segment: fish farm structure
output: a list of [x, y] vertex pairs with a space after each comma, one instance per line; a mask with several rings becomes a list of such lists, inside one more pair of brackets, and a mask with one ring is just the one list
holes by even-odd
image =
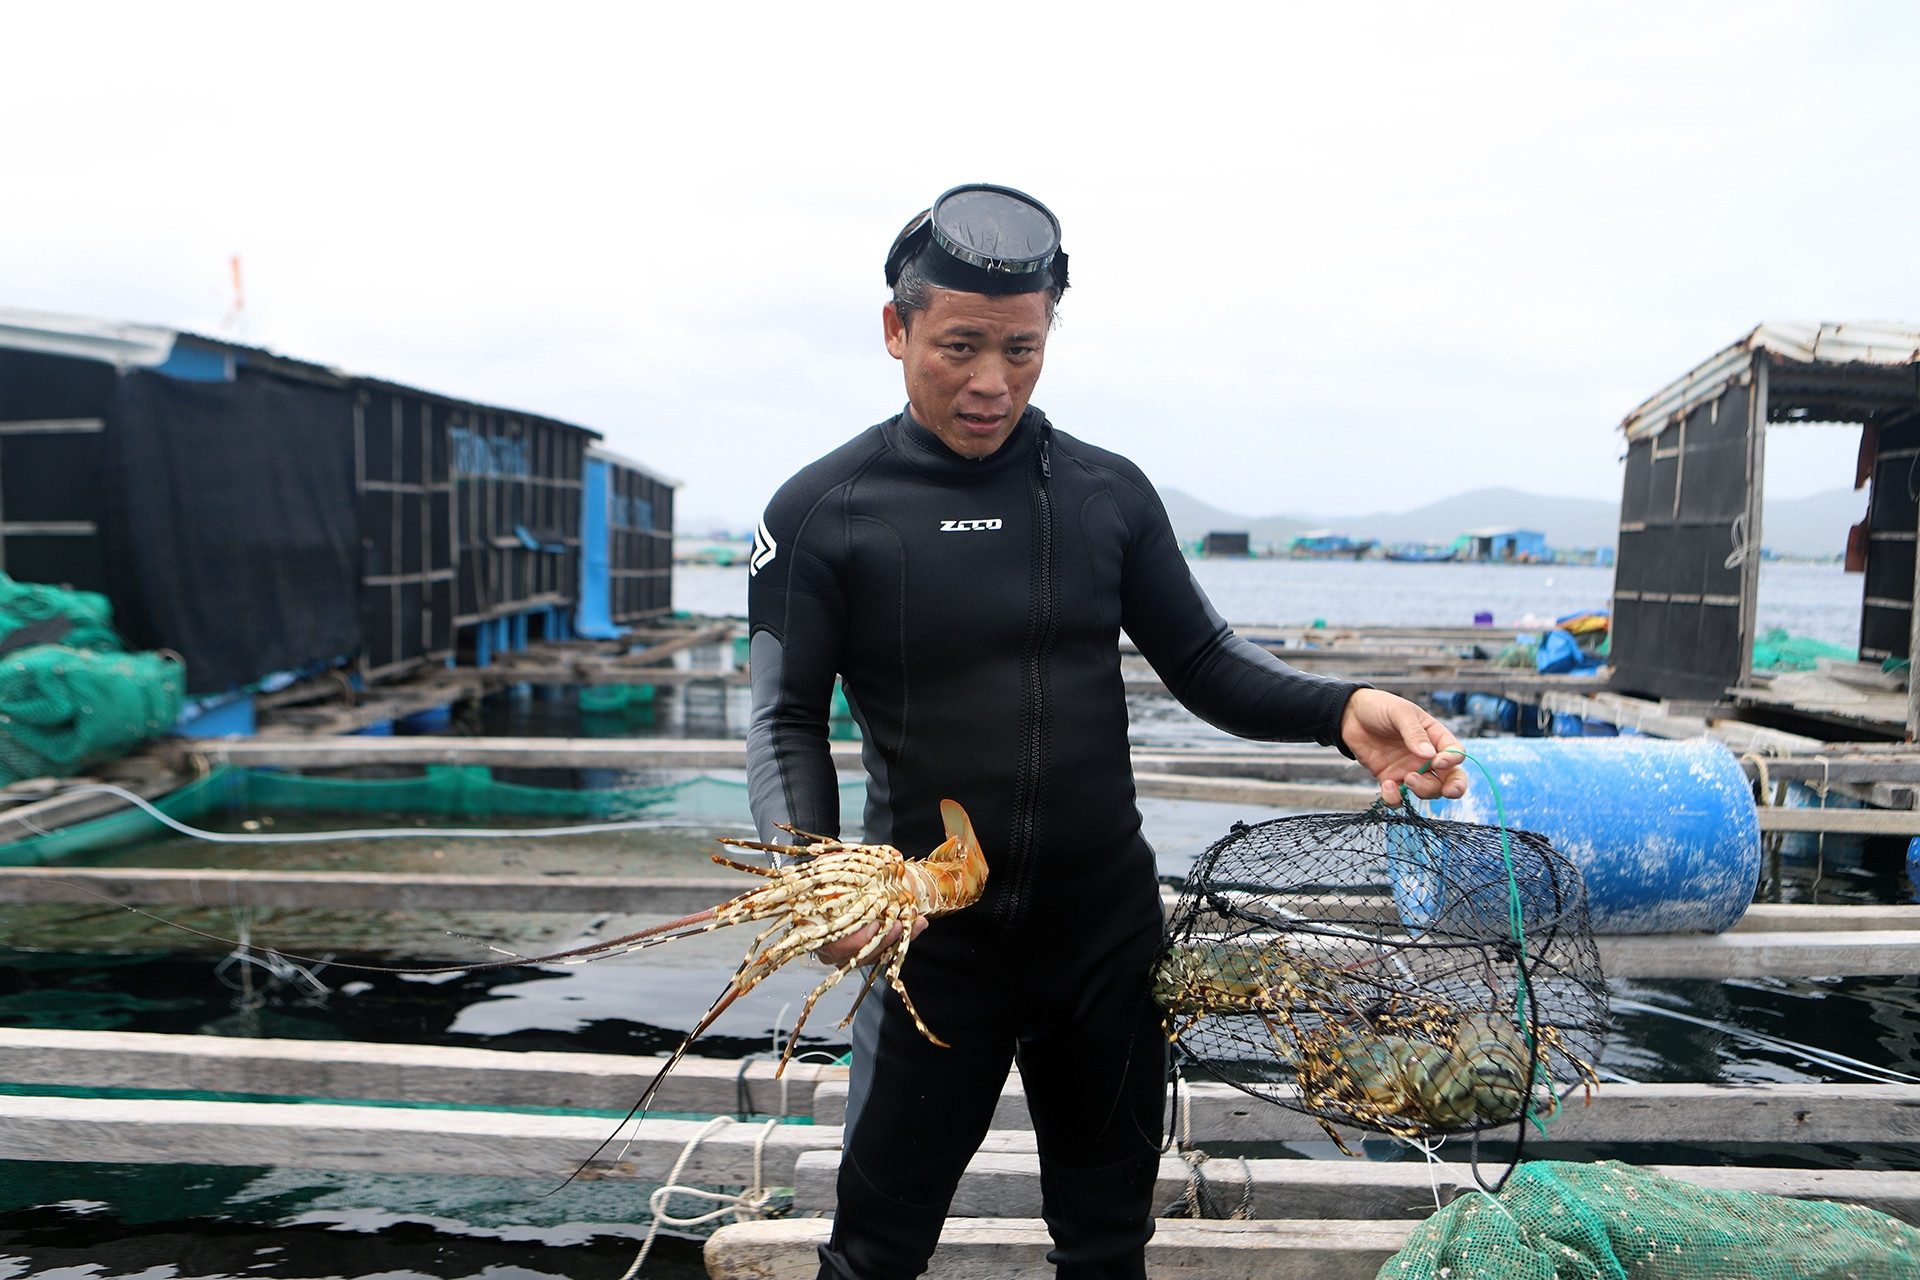
[[349, 663], [359, 680], [378, 683], [433, 664], [488, 664], [496, 653], [525, 649], [530, 642], [613, 637], [621, 627], [670, 614], [674, 482], [599, 445], [599, 433], [571, 423], [395, 384], [231, 342], [145, 325], [0, 309], [0, 570], [21, 581], [62, 584], [107, 595], [120, 630], [136, 648], [170, 650], [184, 660], [190, 694], [245, 688], [276, 673], [308, 672]]

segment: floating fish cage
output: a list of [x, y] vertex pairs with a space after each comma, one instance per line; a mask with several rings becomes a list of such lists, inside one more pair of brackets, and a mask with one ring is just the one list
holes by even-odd
[[[226, 692], [279, 672], [317, 669], [356, 656], [369, 680], [462, 656], [483, 662], [492, 651], [573, 636], [584, 596], [606, 596], [603, 630], [669, 613], [673, 482], [604, 452], [591, 479], [587, 454], [599, 434], [574, 424], [435, 394], [170, 329], [0, 309], [0, 568], [19, 580], [63, 583], [109, 596], [118, 626], [133, 648], [174, 650], [186, 661], [190, 694]], [[593, 521], [588, 484], [605, 486]]]

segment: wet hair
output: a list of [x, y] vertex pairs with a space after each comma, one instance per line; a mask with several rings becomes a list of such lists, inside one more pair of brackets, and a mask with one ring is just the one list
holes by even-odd
[[[904, 326], [910, 328], [912, 316], [930, 306], [934, 290], [939, 287], [930, 283], [920, 271], [916, 262], [910, 260], [902, 266], [893, 290], [892, 306]], [[1062, 286], [1055, 284], [1045, 290], [1048, 327], [1052, 328], [1057, 319], [1057, 307], [1064, 293]]]

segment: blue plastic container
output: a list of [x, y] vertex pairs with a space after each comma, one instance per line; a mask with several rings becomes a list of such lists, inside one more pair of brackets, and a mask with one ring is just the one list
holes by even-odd
[[1566, 713], [1554, 712], [1552, 719], [1552, 727], [1553, 737], [1585, 737], [1585, 722], [1582, 717]]
[[[1749, 783], [1730, 750], [1711, 738], [1677, 742], [1640, 737], [1631, 739], [1479, 739], [1466, 748], [1497, 779], [1509, 827], [1539, 832], [1583, 871], [1595, 932], [1614, 934], [1724, 931], [1740, 919], [1755, 894], [1761, 867], [1759, 824]], [[1436, 817], [1496, 825], [1493, 793], [1481, 772], [1469, 762], [1470, 791], [1463, 800], [1433, 804]]]
[[1466, 713], [1483, 722], [1509, 733], [1517, 730], [1519, 719], [1519, 705], [1515, 700], [1494, 694], [1472, 693], [1467, 696], [1465, 704]]

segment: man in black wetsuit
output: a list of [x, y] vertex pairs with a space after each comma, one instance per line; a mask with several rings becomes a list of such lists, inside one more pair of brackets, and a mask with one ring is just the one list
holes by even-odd
[[[930, 1045], [882, 981], [856, 1019], [853, 1079], [834, 1231], [819, 1273], [829, 1280], [903, 1280], [925, 1270], [959, 1177], [987, 1130], [1010, 1064], [1017, 1060], [1038, 1143], [1045, 1212], [1060, 1277], [1143, 1277], [1161, 1135], [1166, 1045], [1146, 989], [1163, 924], [1153, 854], [1141, 834], [1129, 755], [1118, 637], [1123, 629], [1185, 707], [1240, 737], [1338, 744], [1376, 775], [1390, 797], [1403, 779], [1423, 798], [1465, 791], [1451, 734], [1409, 701], [1292, 669], [1229, 630], [1193, 581], [1152, 484], [1128, 460], [1059, 431], [1029, 402], [1067, 270], [1053, 214], [1021, 192], [978, 186], [951, 190], [902, 232], [887, 262], [886, 348], [903, 363], [909, 406], [797, 473], [767, 506], [749, 568], [753, 713], [748, 750], [753, 810], [764, 839], [781, 839], [778, 822], [823, 835], [840, 832], [836, 775], [828, 753], [828, 719], [836, 675], [863, 735], [868, 784], [864, 839], [923, 854], [943, 839], [938, 801], [955, 798], [970, 812], [991, 872], [980, 903], [923, 928], [902, 974], [923, 1018], [952, 1048]], [[849, 957], [870, 931], [823, 953], [830, 962]]]

